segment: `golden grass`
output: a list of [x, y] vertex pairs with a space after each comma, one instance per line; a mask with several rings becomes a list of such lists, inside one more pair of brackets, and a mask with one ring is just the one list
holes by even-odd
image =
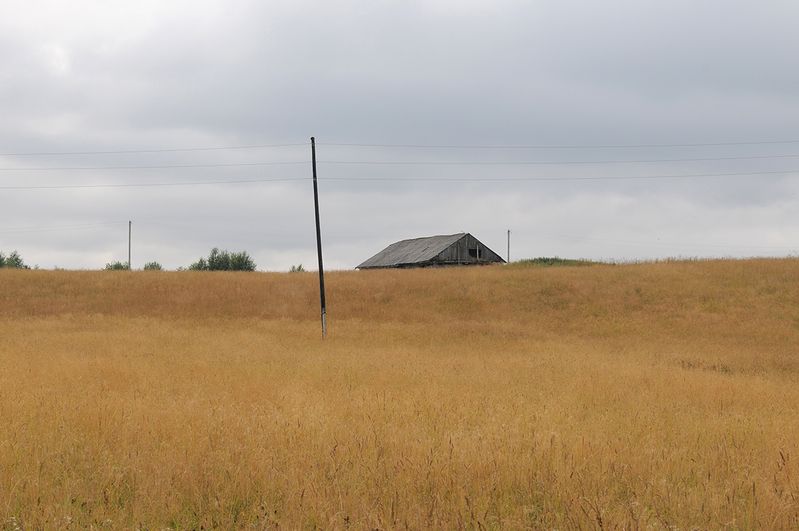
[[316, 277], [311, 274], [269, 274], [0, 271], [0, 528], [129, 527], [446, 528], [573, 528], [578, 527], [797, 528], [799, 519], [799, 260], [749, 260], [547, 269], [501, 268], [342, 272], [328, 275], [331, 335], [324, 343], [318, 336]]

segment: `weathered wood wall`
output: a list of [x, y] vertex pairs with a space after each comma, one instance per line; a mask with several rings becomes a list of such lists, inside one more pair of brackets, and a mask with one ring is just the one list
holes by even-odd
[[498, 255], [482, 244], [470, 234], [468, 234], [449, 247], [437, 256], [433, 261], [434, 263], [449, 264], [466, 264], [489, 263], [501, 262], [504, 260]]

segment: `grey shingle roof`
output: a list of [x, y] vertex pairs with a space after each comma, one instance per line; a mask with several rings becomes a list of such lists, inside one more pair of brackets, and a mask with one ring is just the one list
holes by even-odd
[[398, 266], [421, 263], [431, 260], [454, 243], [464, 237], [467, 233], [459, 233], [451, 235], [443, 235], [403, 240], [392, 244], [372, 257], [360, 264], [356, 268], [385, 267]]

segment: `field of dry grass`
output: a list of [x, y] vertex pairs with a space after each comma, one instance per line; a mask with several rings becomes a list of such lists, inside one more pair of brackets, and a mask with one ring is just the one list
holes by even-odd
[[578, 527], [797, 528], [799, 519], [799, 259], [548, 268], [501, 267], [407, 271], [337, 272], [327, 276], [331, 336], [322, 343], [317, 318], [317, 286], [314, 274], [0, 271], [0, 529], [88, 527], [201, 528], [574, 528]]

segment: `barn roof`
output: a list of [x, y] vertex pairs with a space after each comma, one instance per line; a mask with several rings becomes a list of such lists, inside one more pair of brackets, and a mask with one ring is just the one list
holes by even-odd
[[356, 267], [360, 268], [389, 267], [426, 262], [433, 259], [440, 253], [465, 236], [465, 232], [451, 235], [442, 235], [403, 240], [392, 244]]

